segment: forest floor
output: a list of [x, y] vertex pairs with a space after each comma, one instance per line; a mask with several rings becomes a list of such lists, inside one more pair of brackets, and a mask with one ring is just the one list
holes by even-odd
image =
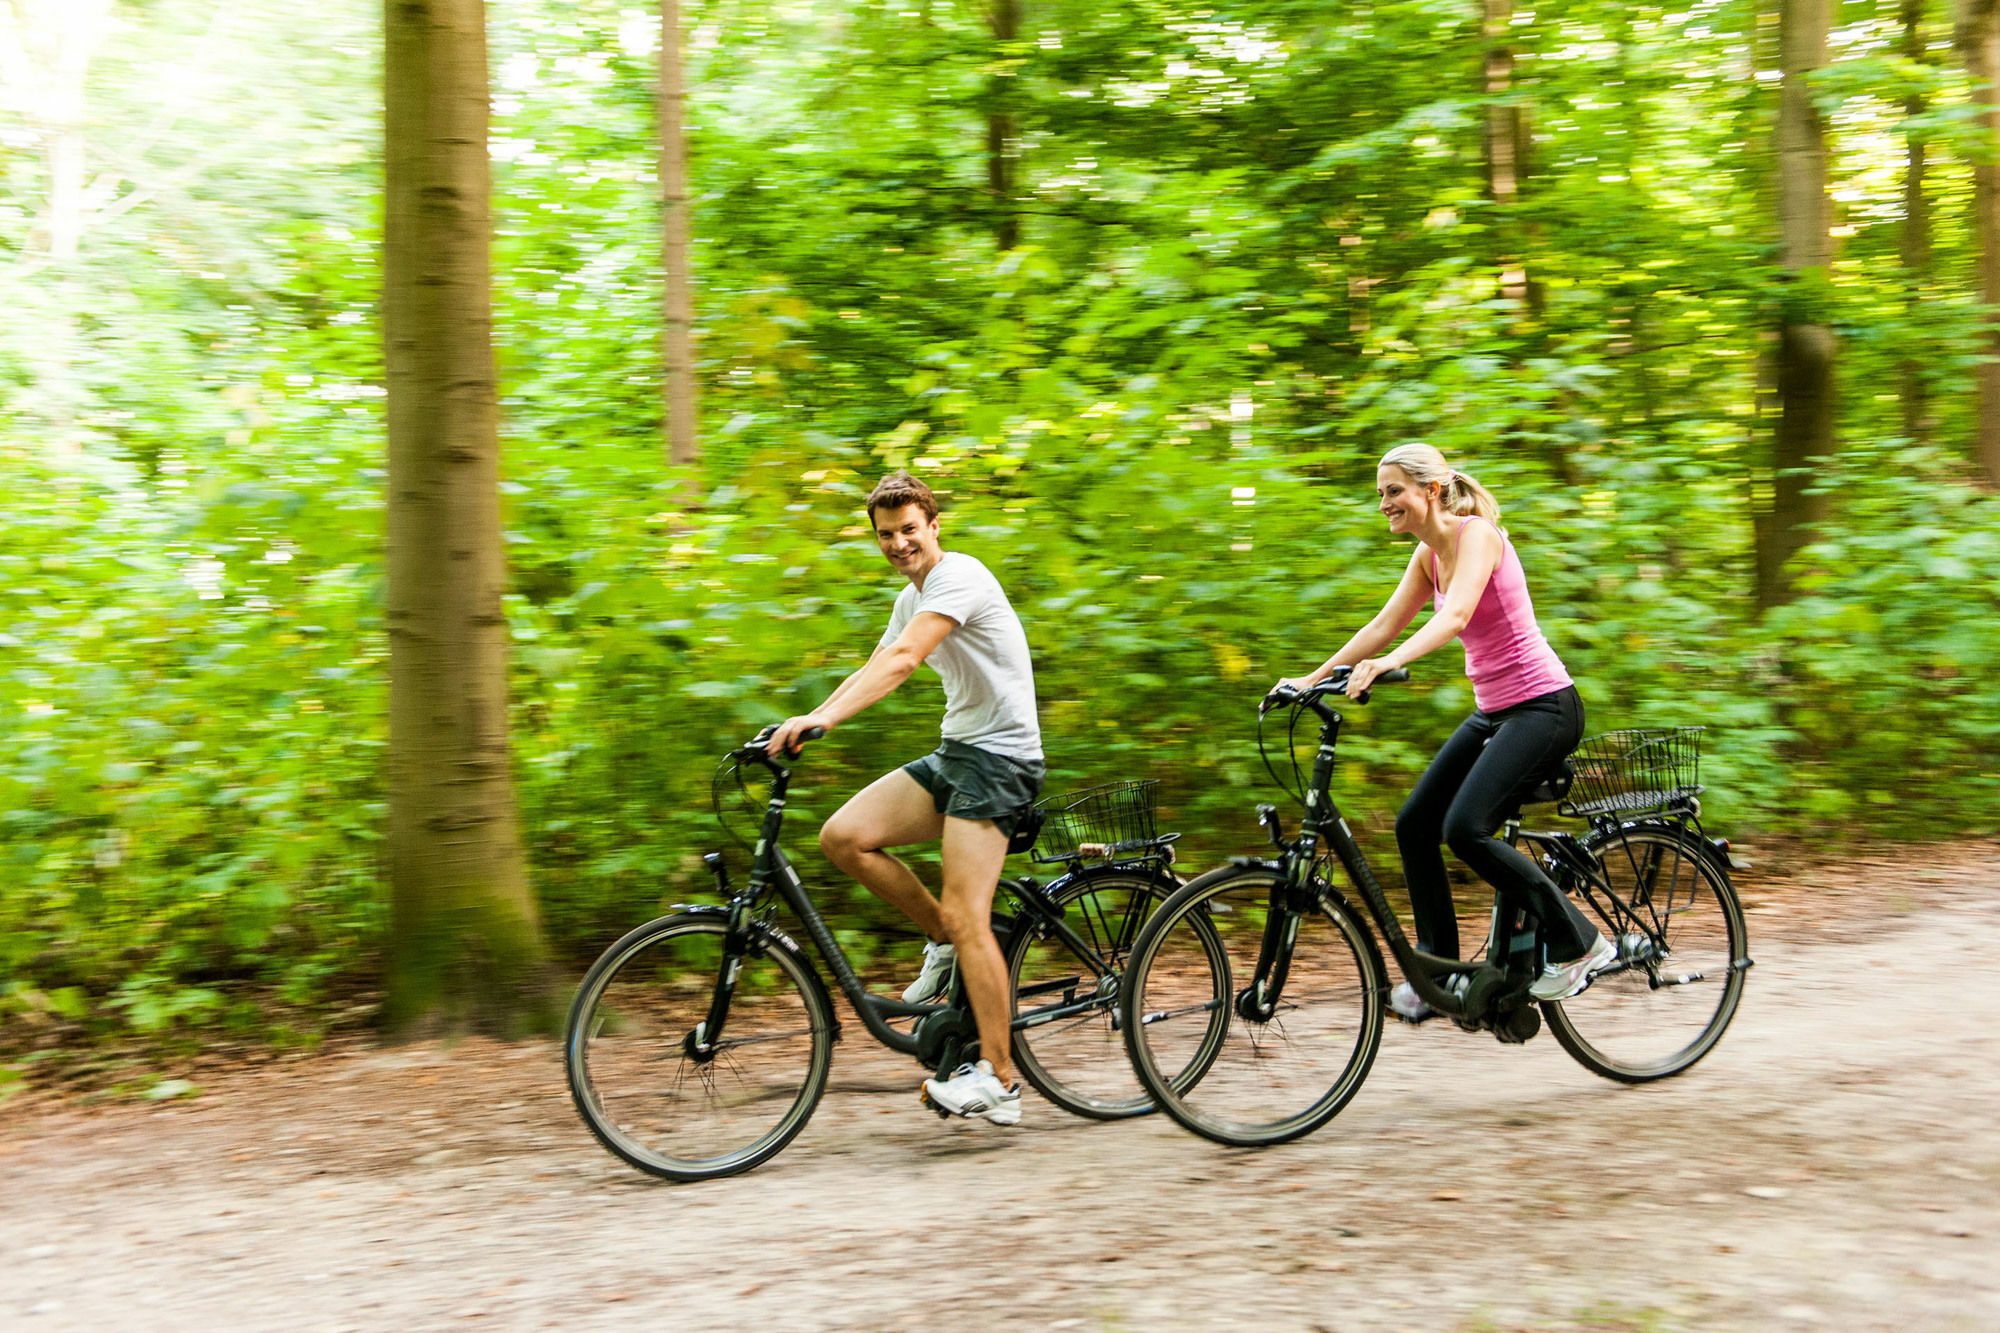
[[668, 1186], [638, 1175], [604, 1153], [576, 1121], [551, 1044], [353, 1047], [201, 1071], [199, 1095], [164, 1102], [30, 1093], [0, 1107], [0, 1324], [15, 1328], [360, 1329], [471, 1326], [593, 1328], [1154, 1328], [1389, 1329], [2000, 1328], [2000, 977], [1989, 961], [2000, 927], [2000, 846], [1958, 844], [1743, 877], [1756, 962], [1738, 1018], [1717, 1052], [1685, 1077], [1638, 1089], [1594, 1079], [1545, 1035], [1517, 1049], [1440, 1024], [1391, 1028], [1368, 1085], [1341, 1117], [1309, 1140], [1261, 1153], [1220, 1149], [1156, 1117], [1107, 1125], [1075, 1119], [1032, 1097], [1019, 1129], [937, 1120], [915, 1102], [916, 1067], [872, 1047], [851, 1024], [821, 1111], [787, 1152], [754, 1174], [701, 1186]]

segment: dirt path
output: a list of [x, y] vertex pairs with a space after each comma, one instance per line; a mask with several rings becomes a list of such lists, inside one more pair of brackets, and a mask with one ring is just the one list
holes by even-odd
[[1971, 867], [1956, 892], [1873, 930], [1830, 910], [1784, 938], [1793, 910], [1753, 913], [1754, 970], [1738, 1021], [1716, 1054], [1686, 1078], [1635, 1090], [1593, 1079], [1545, 1036], [1519, 1049], [1435, 1025], [1391, 1030], [1367, 1088], [1341, 1118], [1309, 1141], [1259, 1154], [1220, 1149], [1155, 1119], [1099, 1126], [1033, 1101], [1020, 1130], [936, 1121], [913, 1101], [913, 1066], [849, 1040], [837, 1050], [834, 1089], [801, 1139], [760, 1173], [707, 1186], [667, 1187], [635, 1175], [597, 1148], [569, 1109], [553, 1049], [476, 1043], [335, 1055], [224, 1076], [192, 1100], [154, 1107], [10, 1107], [0, 1136], [0, 1325], [25, 1328], [427, 1328], [460, 1325], [585, 1328], [1151, 1328], [1164, 1326], [1368, 1329], [1827, 1327], [2000, 1328], [2000, 981], [1989, 959], [2000, 930], [2000, 868]]

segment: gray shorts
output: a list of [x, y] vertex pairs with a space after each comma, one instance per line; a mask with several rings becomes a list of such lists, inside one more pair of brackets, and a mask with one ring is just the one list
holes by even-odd
[[1046, 771], [1042, 762], [1015, 759], [952, 740], [944, 740], [936, 751], [902, 767], [931, 794], [937, 812], [965, 820], [990, 821], [1011, 837], [1018, 821], [1039, 795]]

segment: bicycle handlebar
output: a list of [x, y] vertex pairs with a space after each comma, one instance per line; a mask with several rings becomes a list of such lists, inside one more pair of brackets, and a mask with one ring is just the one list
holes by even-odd
[[[767, 745], [780, 724], [770, 724], [761, 729], [748, 743], [735, 752], [739, 756], [750, 758], [768, 758]], [[789, 754], [796, 756], [803, 744], [823, 738], [828, 733], [823, 727], [810, 727], [797, 735]]]
[[[1267, 695], [1260, 704], [1260, 712], [1264, 712], [1275, 706], [1303, 703], [1311, 704], [1328, 694], [1339, 694], [1345, 697], [1345, 686], [1351, 671], [1351, 667], [1341, 666], [1334, 669], [1325, 680], [1303, 691], [1287, 686], [1280, 686]], [[1375, 679], [1374, 684], [1407, 682], [1411, 677], [1408, 668], [1397, 668], [1380, 674]], [[1370, 701], [1373, 685], [1350, 700], [1363, 706]]]

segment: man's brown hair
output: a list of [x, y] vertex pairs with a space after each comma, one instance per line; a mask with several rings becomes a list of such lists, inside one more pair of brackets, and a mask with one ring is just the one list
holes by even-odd
[[895, 509], [912, 504], [920, 505], [927, 518], [934, 521], [939, 513], [933, 492], [925, 483], [905, 471], [898, 471], [883, 478], [867, 497], [866, 505], [871, 524], [875, 521], [877, 507]]

